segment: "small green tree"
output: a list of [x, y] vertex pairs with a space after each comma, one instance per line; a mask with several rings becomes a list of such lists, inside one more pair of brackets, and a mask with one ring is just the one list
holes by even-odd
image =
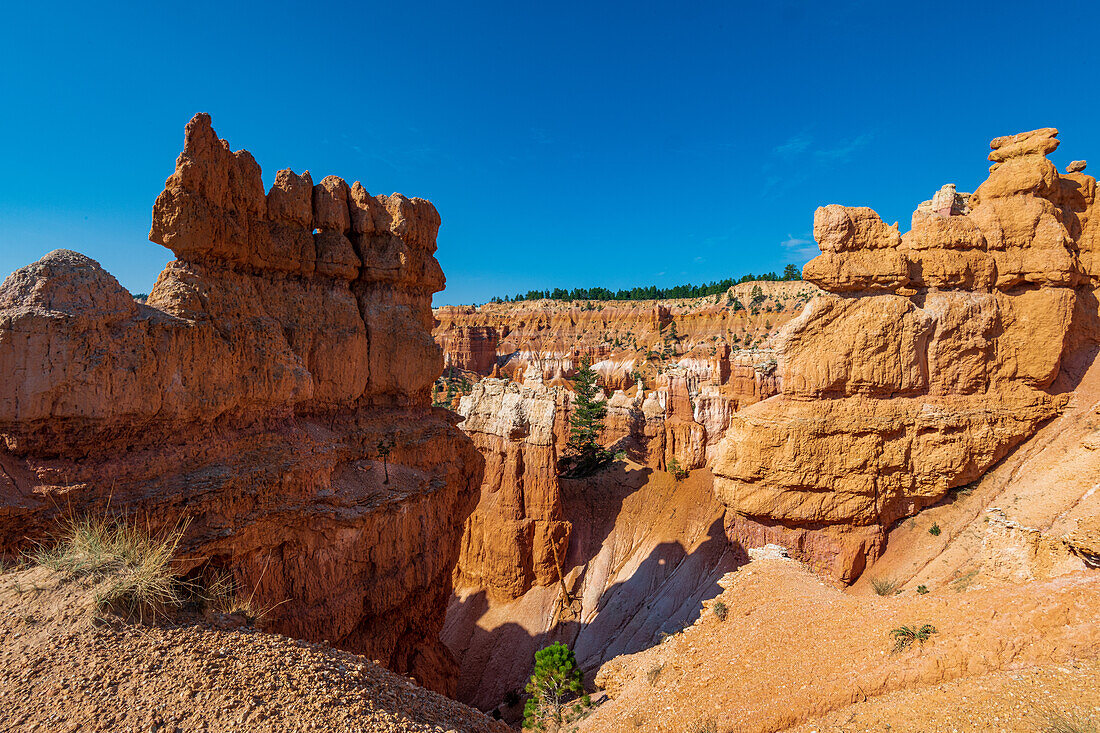
[[393, 445], [392, 441], [388, 441], [382, 438], [377, 445], [377, 452], [384, 465], [385, 479], [383, 483], [387, 485], [389, 484], [388, 468], [388, 456], [392, 449]]
[[783, 275], [783, 279], [789, 281], [796, 281], [801, 279], [801, 273], [797, 267], [793, 264], [786, 264]]
[[607, 457], [606, 452], [598, 441], [607, 409], [605, 402], [596, 399], [598, 391], [597, 376], [591, 365], [590, 357], [586, 356], [581, 359], [581, 367], [575, 378], [575, 392], [573, 404], [573, 413], [570, 419], [570, 433], [567, 448], [576, 461], [575, 475], [585, 475], [596, 469]]
[[591, 703], [588, 695], [584, 693], [581, 672], [577, 666], [574, 653], [563, 643], [554, 643], [536, 652], [533, 673], [526, 687], [530, 697], [525, 704], [523, 728], [540, 731], [553, 730], [575, 719]]

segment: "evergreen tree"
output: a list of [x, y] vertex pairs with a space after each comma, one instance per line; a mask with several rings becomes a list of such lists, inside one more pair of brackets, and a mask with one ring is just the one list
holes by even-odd
[[784, 270], [783, 279], [789, 281], [796, 281], [801, 279], [801, 273], [797, 267], [793, 264], [787, 264]]
[[596, 469], [606, 457], [606, 451], [597, 443], [606, 413], [606, 403], [596, 399], [598, 391], [597, 376], [591, 365], [591, 359], [586, 355], [581, 359], [581, 367], [575, 378], [574, 410], [570, 420], [570, 434], [567, 447], [576, 459], [576, 467], [573, 471], [578, 475], [585, 475]]
[[573, 720], [590, 702], [588, 695], [584, 694], [581, 672], [577, 666], [574, 653], [563, 643], [554, 643], [536, 652], [534, 670], [525, 690], [531, 695], [525, 705], [523, 727], [532, 730], [557, 730], [560, 726]]

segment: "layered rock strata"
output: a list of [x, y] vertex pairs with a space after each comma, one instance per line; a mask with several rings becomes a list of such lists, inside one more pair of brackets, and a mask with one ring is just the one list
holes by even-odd
[[[701, 298], [652, 301], [564, 301], [546, 300], [472, 306], [446, 306], [435, 309], [436, 324], [433, 334], [444, 351], [447, 364], [488, 377], [496, 364], [502, 374], [518, 381], [533, 365], [547, 382], [572, 378], [582, 357], [588, 356], [606, 388], [623, 389], [634, 385], [638, 372], [653, 378], [655, 367], [676, 364], [695, 371], [700, 378], [724, 385], [738, 358], [739, 350], [764, 347], [778, 328], [799, 313], [803, 305], [819, 291], [807, 282], [762, 281], [737, 284], [726, 293]], [[495, 349], [495, 360], [490, 364], [488, 350]]]
[[565, 391], [535, 382], [524, 386], [498, 379], [486, 379], [474, 385], [472, 394], [462, 397], [458, 411], [463, 420], [461, 426], [487, 461], [478, 505], [464, 527], [461, 551], [455, 573], [455, 586], [482, 588], [491, 600], [509, 600], [519, 597], [533, 586], [547, 586], [557, 581], [567, 551], [571, 525], [563, 519], [561, 491], [557, 465], [560, 445], [565, 437], [564, 410]]
[[989, 178], [963, 203], [952, 196], [943, 207], [921, 206], [904, 236], [869, 209], [831, 205], [816, 211], [813, 231], [823, 253], [805, 266], [804, 277], [825, 290], [776, 339], [781, 394], [734, 414], [714, 466], [716, 495], [728, 507], [726, 529], [731, 541], [753, 545], [776, 541], [836, 578], [851, 582], [881, 550], [884, 528], [942, 499], [950, 488], [971, 482], [1060, 410], [1066, 398], [1052, 388], [1067, 349], [1096, 348], [1080, 339], [1084, 320], [1096, 320], [1096, 301], [1092, 291], [1097, 224], [1094, 179], [1079, 172], [1060, 174], [1045, 156], [1057, 147], [1056, 130], [1046, 129], [993, 140]]
[[[256, 160], [216, 137], [207, 115], [197, 115], [186, 127], [184, 150], [155, 205], [150, 239], [175, 252], [143, 305], [138, 303], [97, 262], [61, 249], [14, 273], [0, 287], [0, 546], [13, 552], [55, 530], [58, 519], [69, 514], [117, 512], [157, 527], [186, 522], [183, 569], [191, 574], [231, 571], [238, 591], [264, 609], [271, 629], [364, 653], [437, 689], [448, 690], [454, 665], [438, 638], [463, 522], [476, 501], [483, 460], [447, 411], [431, 408], [429, 392], [443, 365], [432, 337], [431, 295], [445, 283], [434, 253], [440, 218], [429, 201], [401, 196], [370, 196], [361, 184], [280, 170], [266, 195]], [[379, 459], [379, 448], [389, 445], [387, 466]]]

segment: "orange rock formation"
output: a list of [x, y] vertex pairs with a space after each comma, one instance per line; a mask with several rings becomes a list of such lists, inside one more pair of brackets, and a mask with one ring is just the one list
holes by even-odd
[[533, 364], [546, 381], [572, 377], [582, 356], [589, 356], [605, 387], [621, 389], [635, 384], [634, 373], [653, 373], [653, 362], [670, 361], [698, 366], [700, 376], [725, 384], [740, 349], [765, 345], [777, 328], [799, 313], [803, 304], [819, 291], [805, 282], [760, 282], [739, 283], [724, 294], [692, 299], [649, 301], [564, 301], [546, 300], [476, 306], [447, 306], [435, 309], [436, 325], [433, 334], [444, 351], [447, 364], [489, 376], [495, 363], [510, 378], [519, 380]]
[[1100, 220], [1095, 211], [1095, 180], [1079, 171], [1060, 175], [1045, 156], [1057, 147], [1056, 130], [1044, 129], [992, 141], [990, 178], [967, 199], [951, 191], [914, 212], [911, 230], [903, 236], [869, 209], [830, 205], [815, 212], [814, 231], [823, 253], [804, 267], [804, 277], [826, 290], [776, 337], [781, 394], [734, 414], [714, 466], [716, 495], [728, 508], [726, 526], [731, 541], [753, 546], [776, 541], [833, 576], [851, 582], [881, 550], [886, 527], [942, 499], [950, 488], [973, 481], [1060, 410], [1067, 398], [1052, 386], [1066, 357], [1095, 346], [1096, 300], [1091, 285], [1100, 274], [1094, 261]]
[[[183, 555], [191, 573], [230, 570], [240, 591], [271, 610], [265, 618], [273, 630], [362, 652], [439, 689], [448, 689], [454, 662], [438, 640], [464, 520], [476, 501], [483, 460], [448, 412], [430, 407], [429, 389], [443, 367], [431, 335], [430, 295], [444, 286], [443, 275], [433, 254], [440, 219], [430, 202], [400, 196], [370, 196], [359, 183], [281, 171], [265, 196], [259, 167], [248, 151], [233, 152], [212, 130], [209, 115], [197, 115], [186, 127], [184, 150], [155, 205], [150, 238], [176, 253], [141, 305], [92, 259], [61, 249], [9, 276], [0, 291], [0, 548], [10, 552], [44, 536], [65, 513], [120, 511], [159, 526], [189, 519]], [[387, 482], [376, 450], [382, 440], [391, 444]]]

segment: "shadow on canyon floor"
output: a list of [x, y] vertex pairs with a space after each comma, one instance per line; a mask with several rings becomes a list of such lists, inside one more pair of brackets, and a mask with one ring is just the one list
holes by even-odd
[[681, 484], [646, 468], [632, 470], [621, 462], [589, 479], [562, 481], [565, 518], [574, 524], [567, 560], [567, 586], [574, 599], [572, 607], [560, 610], [561, 586], [534, 587], [521, 597], [507, 602], [491, 602], [482, 590], [452, 599], [442, 637], [461, 661], [457, 698], [486, 710], [496, 708], [509, 692], [522, 692], [537, 649], [558, 640], [570, 645], [589, 681], [601, 664], [614, 656], [640, 651], [691, 624], [697, 618], [703, 601], [721, 593], [717, 580], [743, 563], [743, 554], [730, 546], [723, 531], [721, 508], [711, 495], [709, 471]]

